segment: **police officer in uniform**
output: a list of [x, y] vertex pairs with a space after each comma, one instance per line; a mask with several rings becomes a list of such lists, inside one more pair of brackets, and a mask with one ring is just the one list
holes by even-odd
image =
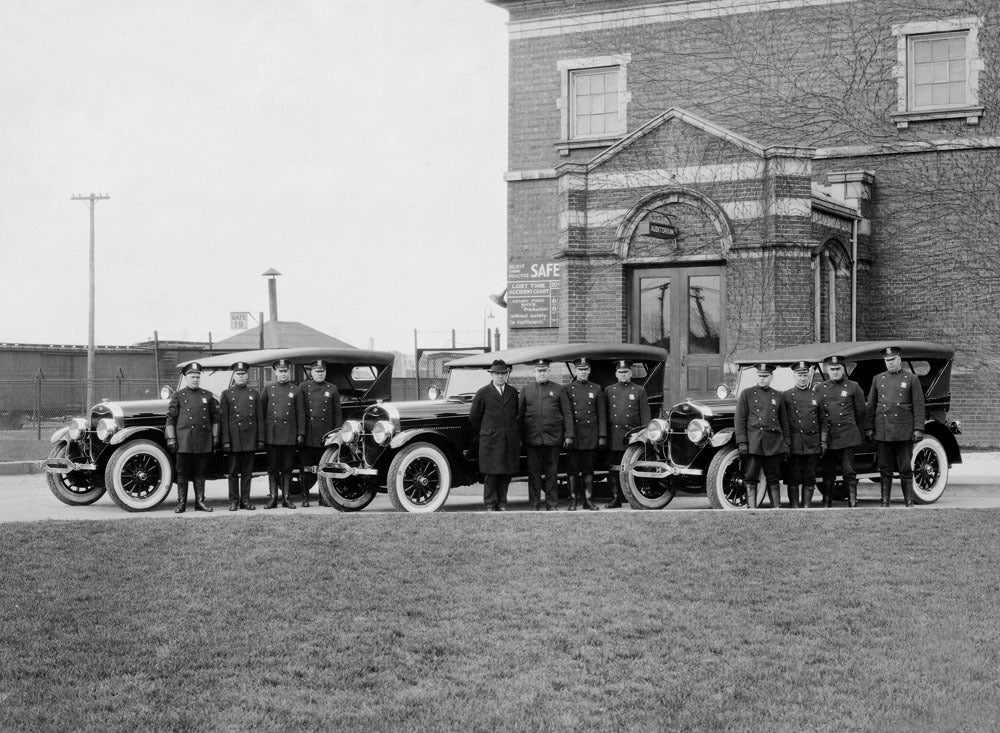
[[222, 447], [227, 456], [228, 484], [230, 505], [228, 510], [235, 511], [239, 509], [252, 510], [256, 508], [250, 501], [250, 491], [254, 460], [256, 450], [263, 447], [263, 434], [264, 418], [260, 393], [248, 385], [248, 376], [249, 365], [245, 362], [236, 362], [230, 367], [233, 372], [233, 385], [223, 391], [220, 401]]
[[519, 413], [521, 421], [521, 431], [526, 448], [529, 485], [529, 506], [535, 510], [539, 509], [543, 489], [545, 500], [545, 509], [549, 511], [558, 509], [558, 491], [557, 478], [560, 447], [569, 447], [573, 445], [574, 429], [570, 403], [561, 385], [550, 381], [550, 360], [539, 359], [532, 363], [535, 373], [535, 381], [524, 386], [519, 395]]
[[810, 384], [811, 366], [807, 361], [799, 361], [792, 366], [795, 377], [795, 385], [781, 394], [789, 425], [790, 447], [787, 476], [787, 485], [790, 508], [809, 508], [815, 490], [817, 470], [820, 457], [825, 447], [821, 441], [825, 420], [820, 399]]
[[262, 393], [262, 398], [267, 452], [270, 501], [266, 508], [271, 509], [277, 507], [279, 487], [281, 492], [281, 506], [287, 508], [296, 508], [289, 498], [291, 490], [291, 480], [296, 458], [296, 447], [303, 443], [303, 436], [297, 432], [299, 423], [298, 416], [299, 392], [291, 377], [292, 363], [286, 359], [278, 359], [272, 365], [277, 381], [267, 386]]
[[627, 446], [626, 435], [632, 429], [647, 425], [651, 419], [651, 413], [646, 392], [642, 386], [631, 383], [632, 363], [627, 360], [620, 360], [615, 363], [616, 383], [608, 386], [605, 391], [608, 443], [608, 477], [612, 492], [612, 500], [607, 504], [607, 508], [618, 508], [623, 505], [624, 497], [620, 483], [621, 460]]
[[519, 421], [518, 410], [519, 400], [518, 391], [506, 383], [511, 367], [501, 359], [493, 360], [490, 370], [493, 382], [479, 389], [473, 399], [469, 418], [478, 441], [479, 470], [484, 476], [484, 503], [488, 511], [507, 511], [507, 495], [511, 476], [519, 470], [520, 458]]
[[856, 446], [860, 445], [866, 413], [865, 398], [860, 386], [846, 377], [845, 358], [839, 355], [832, 355], [824, 359], [828, 379], [818, 386], [817, 390], [826, 419], [825, 433], [820, 436], [827, 449], [822, 460], [821, 472], [823, 477], [823, 507], [832, 507], [833, 490], [837, 473], [841, 474], [848, 489], [849, 507], [855, 507], [857, 502], [857, 481], [854, 463], [854, 453]]
[[[298, 417], [299, 421], [298, 433], [304, 436], [304, 443], [300, 449], [299, 454], [302, 471], [300, 477], [304, 499], [301, 507], [309, 507], [309, 491], [317, 479], [316, 469], [324, 451], [323, 438], [328, 432], [340, 428], [343, 422], [340, 395], [336, 386], [326, 381], [327, 363], [320, 358], [309, 365], [311, 379], [300, 386], [299, 395]], [[319, 498], [320, 506], [331, 507], [320, 491]]]
[[895, 346], [889, 346], [881, 351], [887, 370], [874, 378], [867, 400], [868, 419], [866, 423], [866, 438], [876, 441], [877, 455], [881, 486], [881, 506], [888, 508], [894, 469], [898, 471], [906, 507], [911, 507], [914, 501], [912, 469], [912, 455], [913, 445], [923, 439], [923, 430], [926, 416], [924, 394], [918, 378], [912, 372], [902, 369], [901, 350]]
[[195, 510], [209, 512], [214, 511], [205, 504], [205, 481], [212, 452], [219, 444], [220, 417], [218, 401], [210, 391], [200, 387], [201, 365], [195, 361], [181, 369], [185, 379], [185, 386], [173, 393], [169, 399], [165, 429], [168, 449], [176, 454], [178, 502], [174, 512], [181, 513], [186, 509], [189, 481], [193, 481], [195, 492]]
[[747, 507], [753, 509], [758, 505], [756, 492], [759, 472], [763, 467], [768, 495], [773, 508], [780, 508], [780, 494], [781, 460], [789, 454], [790, 444], [789, 427], [782, 394], [770, 387], [775, 365], [766, 363], [757, 364], [757, 385], [741, 392], [737, 401], [735, 416], [735, 433], [739, 453], [744, 462], [744, 482], [747, 498]]
[[594, 463], [598, 448], [604, 448], [607, 443], [606, 403], [602, 388], [589, 380], [591, 365], [587, 357], [581, 357], [574, 362], [576, 372], [574, 380], [564, 389], [572, 412], [574, 442], [568, 452], [569, 474], [568, 478], [571, 496], [570, 510], [576, 510], [579, 498], [583, 498], [583, 508], [589, 510], [598, 510], [597, 504], [592, 503]]

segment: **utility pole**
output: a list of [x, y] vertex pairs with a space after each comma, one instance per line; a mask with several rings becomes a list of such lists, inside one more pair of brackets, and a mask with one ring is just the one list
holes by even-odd
[[89, 281], [89, 313], [88, 336], [86, 401], [85, 408], [88, 412], [95, 402], [94, 392], [95, 382], [95, 204], [97, 200], [110, 199], [109, 195], [92, 193], [88, 195], [72, 195], [70, 200], [80, 200], [89, 201], [90, 215]]

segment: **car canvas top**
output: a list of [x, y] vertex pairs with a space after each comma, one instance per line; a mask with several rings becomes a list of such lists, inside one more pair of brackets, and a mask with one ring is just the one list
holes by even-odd
[[283, 358], [295, 363], [302, 363], [319, 359], [323, 359], [329, 362], [344, 364], [393, 364], [394, 356], [391, 352], [375, 351], [347, 348], [323, 347], [297, 347], [295, 348], [279, 348], [228, 353], [211, 356], [201, 359], [193, 359], [178, 363], [178, 369], [195, 360], [205, 368], [216, 369], [225, 369], [235, 362], [244, 361], [253, 366], [263, 365], [268, 366], [278, 359]]
[[668, 354], [663, 348], [633, 344], [587, 343], [569, 343], [520, 347], [468, 356], [446, 363], [447, 368], [488, 368], [494, 360], [500, 359], [512, 365], [529, 363], [537, 359], [548, 359], [552, 361], [571, 361], [583, 356], [593, 359], [626, 359], [634, 361], [652, 361], [663, 362], [668, 358]]
[[955, 350], [947, 346], [930, 341], [897, 340], [867, 341], [814, 343], [788, 347], [747, 355], [735, 360], [736, 365], [743, 366], [764, 362], [781, 364], [802, 360], [818, 362], [831, 355], [839, 355], [855, 361], [878, 358], [882, 357], [880, 351], [889, 346], [898, 346], [902, 351], [903, 359], [953, 359]]

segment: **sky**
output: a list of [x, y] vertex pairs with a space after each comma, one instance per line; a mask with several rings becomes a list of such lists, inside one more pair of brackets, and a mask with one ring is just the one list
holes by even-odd
[[0, 244], [5, 282], [0, 289], [0, 342], [87, 344], [88, 337], [89, 204], [70, 197], [95, 193], [111, 196], [96, 203], [96, 343], [129, 344], [152, 338], [206, 340], [230, 337], [230, 311], [268, 312], [266, 269], [277, 269], [279, 320], [298, 321], [360, 347], [412, 352], [417, 329], [421, 346], [436, 346], [456, 328], [459, 343], [481, 344], [484, 325], [505, 327], [504, 312], [488, 301], [506, 282], [507, 13], [481, 0], [2, 0], [0, 11]]

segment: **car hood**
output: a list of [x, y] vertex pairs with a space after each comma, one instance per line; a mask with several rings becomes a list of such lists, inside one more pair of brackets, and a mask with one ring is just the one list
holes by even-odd
[[440, 400], [420, 400], [418, 401], [396, 402], [386, 402], [368, 409], [383, 408], [388, 413], [394, 410], [402, 422], [411, 421], [430, 420], [436, 418], [445, 418], [451, 416], [468, 416], [471, 409], [471, 402]]
[[125, 417], [165, 417], [167, 412], [168, 400], [156, 399], [154, 400], [119, 401], [99, 403], [92, 408], [92, 414], [96, 416], [102, 416], [114, 417], [117, 413]]
[[717, 416], [734, 416], [736, 403], [733, 399], [702, 399], [700, 400], [687, 400], [672, 407], [670, 411], [675, 411], [685, 405], [693, 407], [704, 415]]

